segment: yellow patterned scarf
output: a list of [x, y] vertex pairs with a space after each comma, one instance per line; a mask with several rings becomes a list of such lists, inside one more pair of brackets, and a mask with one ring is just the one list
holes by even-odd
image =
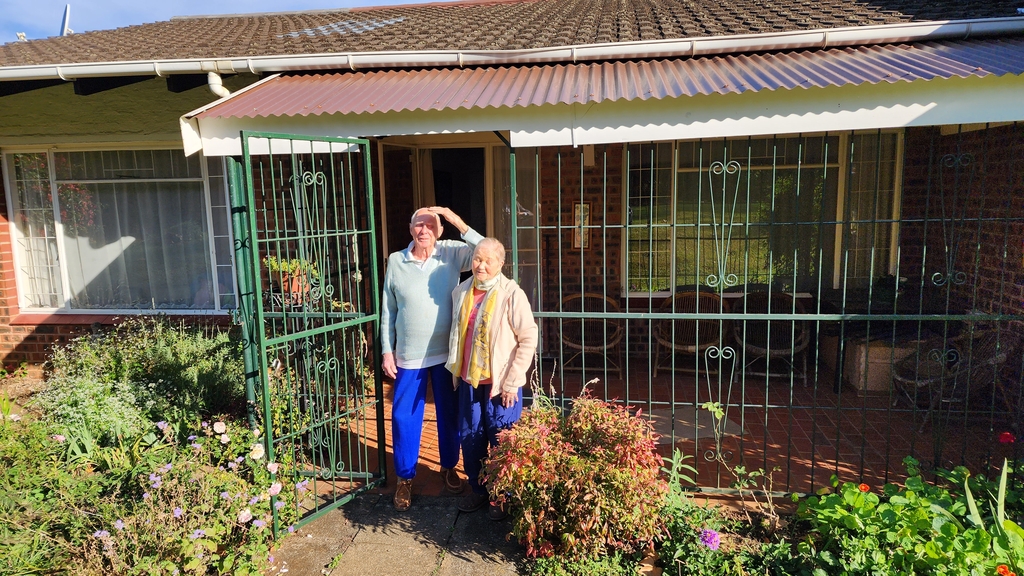
[[453, 373], [460, 376], [463, 371], [463, 363], [465, 348], [468, 339], [472, 344], [466, 381], [475, 388], [480, 382], [491, 378], [490, 369], [490, 332], [489, 327], [497, 302], [496, 281], [487, 291], [483, 299], [480, 309], [477, 313], [472, 334], [467, 336], [469, 318], [472, 311], [474, 300], [472, 287], [465, 295], [459, 314], [459, 331], [460, 337], [457, 358]]

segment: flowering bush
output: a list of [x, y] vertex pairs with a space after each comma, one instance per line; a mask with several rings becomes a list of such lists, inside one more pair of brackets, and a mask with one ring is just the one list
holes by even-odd
[[306, 485], [276, 475], [281, 463], [268, 463], [262, 448], [251, 431], [231, 423], [198, 424], [193, 430], [160, 421], [147, 437], [123, 441], [109, 447], [95, 447], [87, 456], [72, 460], [72, 467], [64, 466], [71, 441], [44, 421], [21, 421], [0, 427], [0, 573], [50, 573], [61, 570], [76, 574], [156, 574], [213, 573], [258, 574], [268, 566], [273, 514], [283, 529], [295, 520]]
[[575, 399], [570, 413], [564, 418], [561, 410], [542, 396], [512, 429], [499, 433], [499, 445], [491, 450], [484, 475], [489, 491], [499, 501], [509, 501], [514, 533], [523, 543], [531, 557], [560, 556], [567, 560], [587, 559], [615, 551], [630, 553], [641, 549], [664, 529], [656, 510], [665, 491], [665, 481], [658, 477], [662, 458], [654, 451], [656, 437], [649, 422], [624, 407], [585, 396]]
[[235, 413], [240, 416], [244, 400], [244, 376], [239, 343], [229, 334], [219, 330], [173, 324], [168, 320], [139, 318], [127, 320], [109, 332], [77, 338], [65, 346], [56, 349], [49, 363], [51, 373], [45, 390], [37, 396], [37, 402], [47, 418], [66, 431], [85, 432], [102, 444], [109, 442], [118, 435], [135, 436], [152, 422], [164, 420], [185, 421], [197, 415]]

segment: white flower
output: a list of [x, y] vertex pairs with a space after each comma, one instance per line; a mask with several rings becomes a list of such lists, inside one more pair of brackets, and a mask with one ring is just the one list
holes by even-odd
[[213, 428], [214, 432], [218, 434], [224, 434], [226, 431], [226, 426], [224, 422], [220, 421], [214, 423]]
[[13, 421], [16, 422], [21, 420], [21, 416], [20, 415], [15, 413], [16, 414], [12, 414], [8, 417]]
[[220, 437], [220, 441], [222, 444], [226, 444], [230, 442], [230, 437], [226, 434], [222, 434]]
[[257, 443], [252, 445], [250, 455], [251, 459], [257, 460], [261, 459], [265, 454], [265, 450], [262, 444]]
[[267, 469], [270, 473], [275, 474], [278, 472], [279, 468], [279, 464], [275, 462], [272, 462], [267, 464]]
[[261, 434], [261, 430], [258, 428], [252, 430], [253, 435], [258, 438]]
[[253, 516], [250, 510], [248, 508], [243, 510], [239, 513], [238, 520], [239, 523], [246, 523], [252, 520]]

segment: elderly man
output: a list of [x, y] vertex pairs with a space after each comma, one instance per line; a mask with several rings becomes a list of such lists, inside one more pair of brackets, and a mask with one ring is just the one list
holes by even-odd
[[[384, 373], [394, 379], [394, 397], [392, 407], [392, 425], [394, 464], [398, 481], [393, 504], [398, 511], [407, 510], [411, 504], [412, 484], [419, 456], [427, 380], [429, 375], [435, 403], [441, 472], [446, 488], [453, 493], [462, 493], [464, 486], [454, 467], [458, 464], [460, 443], [457, 415], [458, 400], [452, 388], [452, 375], [444, 366], [448, 356], [448, 338], [452, 313], [451, 292], [459, 283], [461, 272], [469, 270], [475, 245], [484, 238], [447, 207], [431, 207], [418, 209], [412, 216], [409, 228], [413, 239], [407, 249], [390, 254], [384, 280], [381, 319], [381, 341]], [[437, 239], [442, 235], [441, 216], [460, 231], [464, 242]]]

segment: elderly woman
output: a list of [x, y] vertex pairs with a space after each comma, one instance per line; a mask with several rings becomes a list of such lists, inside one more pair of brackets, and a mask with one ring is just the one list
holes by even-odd
[[[497, 433], [518, 421], [522, 411], [522, 390], [538, 343], [538, 330], [526, 295], [516, 283], [500, 274], [506, 255], [502, 243], [494, 238], [485, 238], [476, 245], [472, 262], [473, 278], [463, 281], [453, 292], [453, 316], [447, 367], [453, 375], [457, 394], [463, 461], [472, 491], [459, 503], [459, 509], [466, 512], [476, 511], [489, 501], [486, 489], [479, 483], [479, 477], [489, 446], [497, 445]], [[497, 506], [491, 506], [489, 516], [497, 521], [505, 517], [505, 511]]]

